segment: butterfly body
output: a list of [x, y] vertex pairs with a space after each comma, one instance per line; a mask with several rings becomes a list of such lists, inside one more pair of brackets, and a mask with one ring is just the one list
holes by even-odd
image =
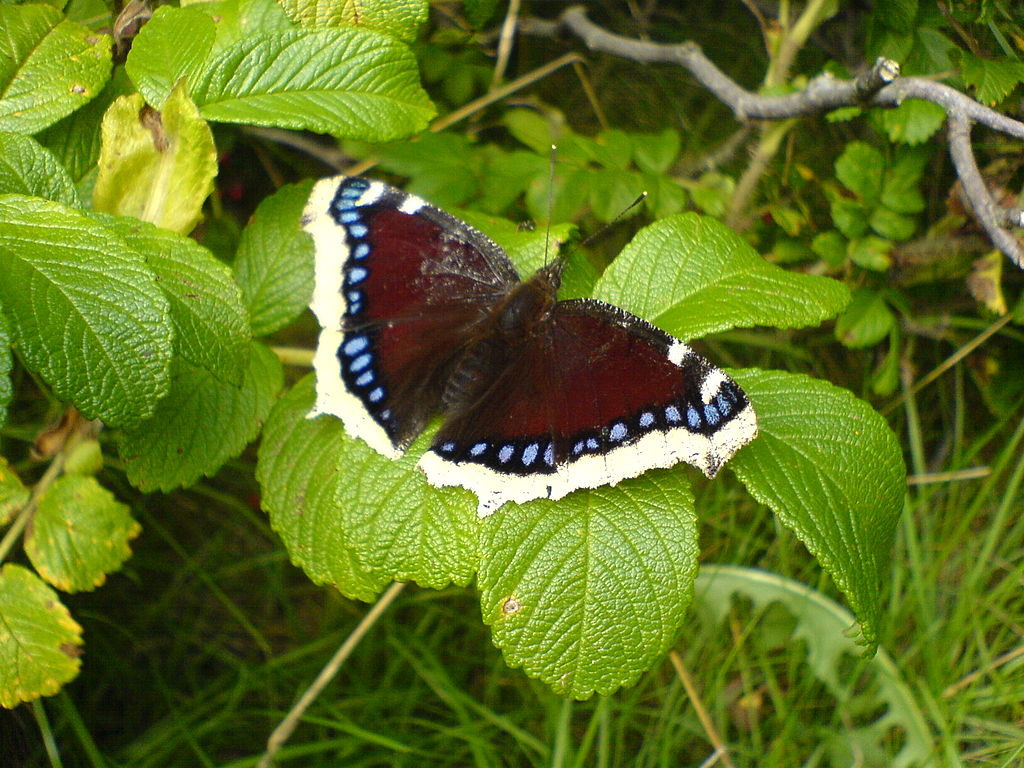
[[556, 301], [562, 265], [556, 261], [522, 282], [502, 249], [479, 231], [412, 195], [362, 178], [335, 177], [316, 184], [302, 222], [316, 243], [316, 286], [312, 306], [322, 326], [315, 362], [318, 398], [314, 412], [339, 415], [348, 431], [388, 457], [398, 457], [437, 413], [445, 420], [419, 466], [435, 486], [461, 485], [477, 493], [481, 517], [509, 502], [562, 497], [576, 489], [612, 483], [685, 460], [710, 476], [756, 433], [756, 419], [747, 398], [735, 382], [679, 341], [626, 311], [593, 299]]

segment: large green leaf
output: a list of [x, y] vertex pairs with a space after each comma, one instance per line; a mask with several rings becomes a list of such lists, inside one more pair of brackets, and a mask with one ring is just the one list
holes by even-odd
[[299, 221], [311, 188], [311, 181], [282, 188], [261, 203], [243, 232], [234, 264], [235, 277], [240, 287], [244, 303], [248, 310], [254, 336], [268, 335], [292, 322], [305, 308], [311, 298], [313, 287], [313, 246], [311, 238], [300, 229]]
[[142, 527], [131, 517], [129, 508], [115, 499], [112, 493], [104, 488], [91, 476], [66, 475], [56, 481], [39, 501], [31, 528], [26, 532], [25, 551], [39, 575], [56, 588], [69, 592], [91, 590], [103, 584], [108, 574], [118, 570], [131, 553], [128, 542], [137, 536]]
[[[7, 409], [12, 400], [13, 390], [10, 375], [12, 367], [11, 339], [8, 319], [4, 313], [2, 304], [0, 304], [0, 427], [7, 421]], [[0, 521], [4, 516], [0, 514]]]
[[[337, 420], [326, 416], [314, 420], [335, 425], [314, 430], [297, 423], [313, 406], [312, 376], [296, 388], [274, 415], [281, 422], [265, 438], [259, 475], [273, 523], [293, 558], [317, 582], [337, 583], [345, 594], [357, 594], [391, 580], [414, 581], [422, 586], [440, 588], [452, 583], [467, 584], [477, 569], [479, 529], [475, 499], [467, 492], [432, 488], [415, 465], [426, 444], [426, 436], [400, 460], [388, 461], [362, 442], [346, 435]], [[300, 441], [306, 434], [327, 441], [315, 444], [315, 455], [326, 454], [338, 469], [337, 478], [326, 472], [326, 483], [335, 488], [332, 500], [319, 493], [314, 504], [280, 503], [283, 498], [295, 499], [299, 489], [314, 481], [300, 464], [307, 447]], [[269, 442], [279, 433], [290, 443], [290, 453], [279, 455]]]
[[758, 415], [759, 437], [733, 458], [729, 465], [754, 497], [771, 508], [783, 524], [794, 531], [846, 595], [859, 620], [864, 642], [873, 649], [877, 642], [882, 577], [888, 570], [896, 523], [902, 509], [906, 472], [898, 441], [883, 419], [865, 402], [828, 383], [789, 373], [752, 370], [730, 372], [747, 393]]
[[436, 111], [420, 85], [415, 59], [409, 49], [391, 38], [375, 33], [351, 28], [313, 31], [294, 31], [256, 35], [235, 44], [208, 60], [204, 68], [194, 75], [191, 93], [203, 116], [208, 120], [311, 130], [370, 141], [386, 141], [423, 130]]
[[96, 214], [98, 219], [126, 241], [136, 251], [142, 255], [168, 299], [175, 330], [176, 352], [190, 363], [231, 384], [240, 384], [250, 350], [250, 334], [247, 316], [238, 285], [234, 282], [230, 269], [194, 240], [133, 218]]
[[429, 7], [427, 0], [282, 0], [282, 5], [287, 15], [298, 24], [312, 28], [353, 26], [377, 31], [407, 42], [415, 40], [419, 27], [426, 21]]
[[39, 374], [61, 399], [74, 403], [88, 418], [100, 418], [113, 426], [136, 423], [152, 413], [157, 399], [167, 392], [173, 333], [168, 303], [142, 257], [118, 236], [80, 212], [49, 201], [18, 195], [0, 196], [0, 301], [11, 322], [13, 334], [25, 365]]
[[204, 12], [194, 8], [178, 8], [171, 6], [158, 7], [133, 41], [125, 66], [127, 74], [147, 103], [160, 110], [181, 78], [188, 79], [201, 68], [212, 50], [216, 33], [214, 19]]
[[663, 469], [609, 488], [577, 492], [557, 502], [538, 501], [522, 506], [510, 506], [484, 521], [479, 576], [482, 611], [507, 662], [553, 687], [557, 692], [583, 699], [595, 692], [605, 694], [632, 683], [674, 643], [692, 597], [697, 568], [698, 543], [694, 500], [684, 473]]
[[239, 454], [258, 434], [282, 385], [283, 373], [277, 358], [264, 346], [252, 342], [246, 370], [241, 385], [226, 383], [181, 357], [176, 357], [172, 366], [170, 393], [159, 402], [152, 418], [125, 430], [119, 448], [130, 482], [143, 491], [166, 490], [190, 485], [203, 476], [211, 475], [229, 459]]
[[73, 180], [64, 167], [51, 152], [43, 147], [32, 137], [0, 132], [0, 194], [17, 193], [45, 198], [73, 207], [78, 207], [80, 202]]
[[65, 19], [59, 10], [47, 4], [4, 5], [0, 5], [0, 103], [0, 130], [28, 134], [34, 133], [56, 122], [96, 96], [109, 78], [111, 63], [111, 42], [107, 35], [96, 34], [83, 25]]
[[349, 474], [338, 462], [336, 449], [347, 440], [341, 420], [330, 418], [307, 419], [307, 415], [315, 400], [313, 376], [307, 376], [294, 386], [273, 408], [264, 429], [259, 450], [256, 474], [262, 490], [262, 505], [269, 515], [272, 526], [281, 535], [293, 563], [302, 568], [314, 582], [334, 585], [344, 596], [370, 602], [390, 580], [389, 574], [369, 571], [362, 564], [350, 543], [347, 529], [337, 525], [324, 524], [336, 515], [340, 486], [348, 482]]
[[174, 91], [159, 112], [145, 106], [140, 95], [119, 97], [103, 118], [99, 174], [93, 194], [93, 207], [100, 211], [134, 217], [182, 234], [188, 234], [200, 219], [202, 205], [213, 189], [213, 180], [217, 173], [216, 152], [210, 127], [201, 117], [181, 86]]
[[641, 230], [604, 273], [593, 296], [625, 308], [685, 340], [736, 327], [769, 325], [786, 328], [816, 324], [838, 313], [849, 300], [849, 290], [842, 284], [828, 278], [788, 272], [761, 259], [744, 240], [715, 219], [692, 214], [682, 214], [662, 219]]
[[[39, 141], [55, 155], [79, 187], [79, 193], [86, 199], [90, 199], [101, 147], [101, 125], [105, 112], [117, 97], [133, 91], [132, 84], [119, 68], [99, 95], [84, 106], [35, 136]], [[88, 178], [89, 182], [84, 191], [82, 183]]]
[[56, 593], [32, 572], [16, 564], [6, 563], [0, 572], [0, 706], [10, 709], [23, 702], [57, 693], [63, 684], [75, 678], [79, 670], [82, 640], [81, 627], [74, 621]]

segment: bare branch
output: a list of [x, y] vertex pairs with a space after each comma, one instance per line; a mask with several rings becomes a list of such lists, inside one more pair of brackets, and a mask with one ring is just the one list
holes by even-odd
[[957, 113], [949, 112], [949, 132], [950, 154], [961, 182], [962, 197], [994, 244], [1018, 266], [1024, 269], [1024, 254], [1016, 238], [1009, 232], [1000, 226], [1002, 217], [997, 213], [998, 207], [988, 190], [974, 157], [971, 145], [969, 120]]
[[701, 84], [732, 110], [737, 120], [781, 120], [821, 114], [845, 106], [894, 108], [911, 98], [936, 103], [946, 111], [949, 121], [950, 150], [967, 204], [996, 246], [1017, 265], [1024, 268], [1024, 251], [1014, 234], [1004, 227], [1024, 227], [1024, 210], [1000, 208], [990, 195], [978, 168], [970, 142], [970, 123], [975, 122], [1012, 137], [1024, 140], [1024, 124], [991, 109], [949, 86], [920, 77], [900, 77], [898, 62], [880, 57], [869, 70], [852, 79], [842, 80], [825, 73], [812, 79], [802, 91], [784, 95], [762, 95], [746, 90], [718, 68], [693, 41], [669, 44], [632, 39], [609, 32], [589, 20], [583, 7], [568, 8], [556, 22], [523, 19], [520, 25], [521, 33], [542, 36], [553, 36], [562, 30], [570, 31], [593, 50], [640, 62], [674, 64], [687, 70]]

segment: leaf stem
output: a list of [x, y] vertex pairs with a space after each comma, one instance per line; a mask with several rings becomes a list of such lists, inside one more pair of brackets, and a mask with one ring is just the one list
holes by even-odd
[[18, 513], [14, 522], [0, 543], [0, 562], [4, 561], [17, 540], [32, 518], [39, 501], [50, 487], [62, 473], [66, 455], [81, 439], [80, 433], [76, 430], [70, 433], [65, 444], [55, 456], [43, 475], [33, 488], [30, 498]]

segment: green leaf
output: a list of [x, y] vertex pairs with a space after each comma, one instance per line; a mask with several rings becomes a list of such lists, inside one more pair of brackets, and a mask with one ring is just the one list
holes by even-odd
[[921, 178], [930, 157], [931, 152], [908, 148], [899, 151], [886, 173], [880, 202], [893, 211], [904, 214], [916, 214], [924, 210], [925, 200], [920, 188]]
[[[549, 157], [552, 144], [558, 145], [558, 161], [566, 162], [565, 151], [573, 152], [577, 145], [578, 141], [559, 142], [560, 137], [556, 132], [559, 127], [552, 120], [533, 109], [515, 109], [506, 111], [501, 120], [514, 138], [531, 149], [539, 157]], [[579, 163], [584, 163], [587, 158], [583, 155], [578, 156]]]
[[604, 169], [592, 171], [590, 176], [591, 182], [589, 201], [595, 216], [601, 221], [610, 222], [628, 212], [631, 205], [645, 192], [642, 178], [637, 174], [621, 170]]
[[975, 98], [984, 104], [994, 106], [1001, 101], [1024, 80], [1024, 62], [1003, 60], [987, 60], [972, 55], [966, 51], [958, 49], [961, 59], [961, 74], [965, 83], [975, 89]]
[[532, 152], [523, 151], [495, 154], [489, 160], [481, 180], [482, 192], [477, 204], [480, 209], [491, 213], [502, 214], [527, 190], [535, 179], [548, 177], [547, 170], [550, 164], [544, 158]]
[[658, 134], [631, 134], [633, 150], [633, 161], [641, 170], [654, 174], [660, 175], [666, 173], [680, 152], [681, 142], [678, 131], [671, 128], [667, 128]]
[[170, 6], [158, 7], [133, 41], [125, 66], [126, 72], [147, 103], [158, 110], [163, 108], [172, 91], [181, 79], [191, 80], [211, 53], [216, 35], [214, 19], [204, 12], [193, 8], [177, 8]]
[[[29, 502], [30, 492], [23, 484], [15, 472], [11, 470], [6, 460], [0, 456], [0, 526], [7, 524], [13, 516]], [[0, 325], [4, 322], [0, 314]]]
[[891, 252], [894, 245], [891, 241], [871, 235], [854, 238], [848, 243], [847, 254], [851, 261], [864, 268], [875, 271], [886, 271], [891, 265]]
[[897, 439], [881, 417], [869, 405], [833, 385], [801, 375], [753, 370], [730, 372], [750, 398], [758, 415], [759, 438], [736, 455], [728, 465], [757, 500], [771, 508], [785, 526], [794, 531], [846, 596], [858, 618], [864, 642], [872, 649], [877, 645], [882, 577], [887, 573], [897, 522], [901, 511], [906, 484], [906, 471]]
[[[326, 453], [340, 470], [337, 480], [327, 480], [336, 488], [333, 500], [322, 496], [322, 502], [294, 514], [294, 501], [280, 508], [271, 507], [272, 522], [292, 556], [316, 582], [331, 582], [352, 569], [371, 575], [377, 586], [390, 581], [413, 581], [425, 587], [440, 589], [452, 583], [467, 585], [476, 571], [479, 555], [477, 541], [479, 530], [475, 496], [465, 490], [438, 489], [430, 485], [415, 464], [431, 439], [430, 430], [400, 459], [389, 462], [362, 441], [347, 436], [334, 417], [322, 416], [315, 421], [330, 421], [338, 425], [325, 434], [329, 442], [315, 445], [316, 454]], [[304, 380], [305, 387], [289, 403], [289, 410], [307, 414], [313, 405], [312, 383]], [[296, 441], [290, 455], [275, 458], [275, 467], [294, 466], [307, 449]], [[290, 480], [274, 478], [268, 469], [259, 473], [264, 486]], [[281, 418], [291, 422], [299, 416], [281, 413]], [[306, 483], [304, 469], [299, 476], [301, 485]], [[280, 497], [283, 491], [273, 490], [274, 498]]]
[[76, 677], [79, 671], [83, 629], [74, 621], [56, 593], [32, 572], [18, 565], [6, 563], [0, 571], [0, 706], [10, 709], [21, 703], [57, 693], [63, 685]]
[[159, 402], [152, 418], [124, 431], [118, 450], [126, 465], [128, 480], [142, 491], [167, 490], [191, 485], [202, 476], [212, 475], [229, 459], [239, 454], [257, 435], [283, 383], [283, 373], [277, 358], [266, 347], [253, 342], [244, 378], [240, 386], [224, 382], [182, 358], [173, 360], [170, 393]]
[[137, 536], [142, 527], [131, 517], [129, 508], [118, 501], [92, 477], [67, 475], [56, 480], [39, 501], [31, 526], [26, 532], [25, 551], [40, 576], [53, 586], [65, 592], [89, 591], [103, 584], [108, 574], [118, 570], [131, 553], [128, 542]]
[[17, 195], [0, 196], [0, 299], [11, 323], [25, 365], [39, 374], [61, 399], [74, 403], [89, 418], [100, 418], [112, 425], [128, 425], [152, 414], [156, 400], [166, 393], [172, 346], [172, 330], [168, 303], [141, 257], [124, 240], [79, 212], [49, 201]]
[[878, 150], [863, 142], [855, 141], [848, 144], [842, 154], [835, 162], [836, 177], [849, 189], [858, 195], [869, 205], [874, 205], [881, 193], [885, 162], [882, 155]]
[[467, 18], [474, 27], [479, 28], [492, 18], [498, 5], [498, 0], [464, 0], [464, 7]]
[[724, 215], [728, 202], [733, 196], [735, 189], [735, 181], [731, 176], [712, 171], [701, 175], [696, 184], [690, 185], [688, 189], [695, 205], [704, 213], [713, 216], [719, 217]]
[[916, 222], [914, 218], [891, 210], [884, 206], [879, 206], [870, 213], [869, 222], [872, 229], [884, 238], [891, 241], [903, 241], [912, 237], [916, 229]]
[[291, 20], [303, 26], [315, 28], [353, 26], [379, 32], [406, 42], [413, 42], [421, 25], [428, 19], [428, 0], [281, 0], [286, 13]]
[[881, 110], [878, 118], [890, 141], [914, 145], [921, 144], [937, 132], [945, 120], [946, 113], [942, 106], [930, 102], [917, 99], [908, 99], [894, 109]]
[[[732, 607], [734, 594], [749, 600], [760, 613], [776, 603], [782, 605], [797, 621], [792, 633], [771, 649], [791, 653], [796, 643], [806, 644], [807, 668], [840, 703], [839, 716], [846, 720], [859, 702], [852, 690], [850, 659], [863, 653], [846, 631], [855, 620], [844, 608], [803, 584], [759, 569], [703, 564], [696, 583], [697, 607], [711, 615], [718, 625], [723, 625]], [[870, 689], [876, 718], [864, 726], [846, 726], [847, 739], [854, 734], [865, 736], [877, 748], [884, 747], [888, 759], [878, 763], [866, 760], [861, 764], [887, 765], [891, 768], [909, 768], [928, 765], [935, 747], [925, 715], [897, 666], [884, 648], [879, 648], [875, 658], [857, 661], [859, 690]], [[899, 730], [903, 744], [896, 755], [892, 755], [891, 738], [894, 728]], [[877, 708], [884, 704], [885, 711], [877, 714]], [[852, 764], [852, 755], [844, 764]]]
[[479, 151], [474, 151], [468, 138], [459, 134], [427, 132], [413, 138], [394, 142], [377, 147], [376, 153], [380, 158], [380, 167], [389, 172], [409, 177], [410, 181], [405, 187], [406, 191], [419, 195], [436, 205], [446, 209], [462, 205], [477, 192], [481, 157]]
[[574, 136], [574, 142], [587, 156], [587, 160], [609, 170], [626, 171], [629, 167], [634, 149], [632, 140], [628, 134], [620, 130], [612, 129], [602, 131], [595, 137], [591, 139], [578, 135]]
[[913, 27], [918, 7], [918, 0], [887, 0], [886, 2], [880, 3], [874, 8], [874, 18], [886, 26], [904, 32], [910, 31]]
[[[131, 83], [119, 68], [99, 95], [84, 106], [38, 134], [34, 137], [55, 155], [78, 186], [79, 195], [84, 199], [91, 200], [92, 190], [101, 144], [101, 124], [105, 112], [117, 97], [132, 90]], [[86, 185], [81, 184], [90, 174], [93, 182]]]
[[415, 59], [409, 49], [388, 37], [359, 29], [274, 32], [244, 39], [208, 60], [193, 81], [192, 97], [207, 120], [310, 130], [370, 141], [387, 141], [424, 130], [436, 111], [420, 85]]
[[299, 221], [313, 182], [308, 181], [300, 184], [285, 186], [262, 201], [242, 234], [234, 264], [234, 276], [241, 290], [243, 302], [248, 310], [253, 336], [266, 336], [289, 324], [303, 312], [313, 292], [313, 267], [314, 257], [312, 241], [300, 228]]
[[109, 36], [94, 33], [85, 26], [65, 19], [55, 7], [43, 4], [0, 5], [0, 87], [0, 130], [25, 134], [35, 133], [58, 121], [96, 96], [109, 78], [111, 66], [111, 42]]
[[663, 469], [609, 488], [577, 492], [557, 502], [537, 501], [525, 506], [511, 506], [484, 521], [479, 579], [483, 620], [492, 627], [494, 641], [510, 666], [519, 667], [563, 694], [584, 700], [595, 692], [605, 694], [632, 683], [667, 651], [676, 638], [692, 596], [697, 567], [698, 544], [694, 501], [684, 472]]
[[854, 292], [850, 303], [836, 321], [835, 334], [837, 339], [847, 347], [858, 348], [873, 346], [886, 337], [895, 324], [895, 318], [881, 294], [868, 288], [858, 288]]
[[250, 351], [250, 333], [248, 319], [239, 287], [234, 281], [230, 269], [194, 240], [134, 218], [95, 214], [96, 218], [143, 256], [170, 304], [171, 317], [175, 330], [175, 351], [186, 360], [230, 384], [240, 384]]
[[238, 42], [258, 34], [291, 30], [295, 27], [289, 20], [280, 4], [275, 0], [209, 0], [202, 2], [189, 3], [188, 8], [204, 13], [214, 20], [216, 35], [212, 52], [218, 54]]
[[656, 220], [681, 212], [686, 204], [687, 200], [687, 193], [680, 184], [666, 175], [644, 173], [643, 180], [648, 196], [645, 202], [645, 207]]
[[[7, 415], [7, 409], [13, 398], [13, 389], [10, 375], [13, 364], [11, 350], [11, 341], [9, 322], [3, 312], [3, 307], [0, 303], [0, 427], [6, 423]], [[0, 521], [4, 516], [0, 514]]]
[[213, 189], [213, 180], [217, 171], [216, 152], [211, 131], [181, 87], [169, 97], [161, 113], [145, 106], [140, 95], [122, 97], [116, 100], [104, 117], [102, 146], [99, 162], [100, 169], [93, 196], [93, 205], [98, 210], [137, 218], [182, 234], [188, 234], [200, 219], [202, 205]]
[[714, 219], [692, 214], [681, 214], [658, 221], [640, 231], [598, 281], [594, 296], [629, 310], [683, 339], [691, 339], [736, 327], [762, 326], [797, 327], [816, 324], [838, 313], [850, 299], [847, 287], [829, 278], [787, 272], [763, 260], [742, 238]]
[[346, 597], [371, 602], [390, 580], [386, 573], [371, 573], [361, 563], [351, 545], [347, 529], [330, 523], [339, 516], [337, 499], [342, 485], [349, 483], [349, 473], [338, 463], [338, 454], [342, 445], [348, 441], [341, 420], [333, 418], [306, 419], [315, 401], [314, 377], [310, 374], [299, 382], [274, 405], [264, 429], [258, 455], [256, 473], [262, 492], [261, 506], [268, 512], [271, 524], [281, 537], [293, 563], [304, 570], [311, 580], [320, 584], [332, 584]]
[[817, 234], [811, 244], [812, 250], [831, 266], [839, 266], [846, 260], [847, 252], [847, 239], [837, 231], [831, 230]]
[[861, 201], [836, 195], [830, 202], [830, 212], [837, 229], [848, 238], [854, 238], [862, 236], [869, 229], [868, 216], [868, 210]]
[[16, 134], [0, 132], [0, 194], [15, 193], [45, 198], [73, 207], [80, 207], [80, 201], [72, 179], [66, 170], [52, 153], [43, 147], [33, 138]]

